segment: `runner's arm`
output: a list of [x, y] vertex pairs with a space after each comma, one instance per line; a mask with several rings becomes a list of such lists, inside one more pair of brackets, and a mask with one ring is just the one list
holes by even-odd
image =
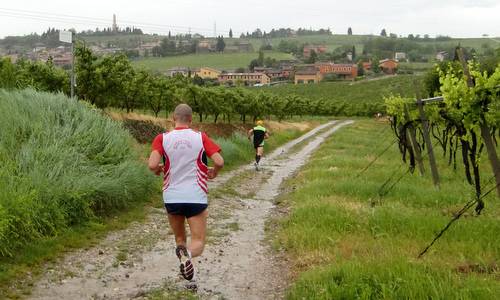
[[270, 135], [269, 136], [269, 132], [266, 131], [265, 134], [264, 138], [267, 139], [268, 139]]
[[251, 139], [252, 134], [253, 136], [253, 131], [255, 130], [251, 129], [247, 132], [248, 139]]
[[148, 166], [151, 171], [157, 175], [161, 175], [160, 174], [163, 169], [163, 165], [161, 164], [163, 156], [163, 134], [158, 134], [155, 138], [152, 143], [152, 151], [148, 162]]
[[162, 157], [160, 153], [156, 150], [153, 150], [150, 155], [148, 163], [148, 166], [151, 171], [157, 175], [161, 175], [160, 174], [162, 170], [163, 166], [161, 163]]
[[219, 152], [215, 152], [210, 158], [213, 162], [214, 163], [214, 167], [209, 169], [209, 171], [208, 175], [210, 179], [212, 179], [216, 177], [219, 171], [223, 168], [224, 164], [224, 160], [222, 156]]
[[217, 175], [220, 170], [224, 165], [224, 160], [221, 154], [220, 155], [221, 148], [215, 143], [210, 139], [206, 133], [202, 133], [203, 147], [204, 145], [205, 152], [209, 158], [213, 161], [214, 165], [214, 167], [209, 168], [208, 171], [208, 178], [210, 179], [214, 179]]

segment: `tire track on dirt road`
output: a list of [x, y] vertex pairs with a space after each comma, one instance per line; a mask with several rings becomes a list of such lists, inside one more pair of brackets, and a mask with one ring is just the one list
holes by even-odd
[[[264, 241], [265, 235], [264, 230], [266, 221], [274, 206], [272, 201], [279, 193], [279, 188], [282, 182], [298, 170], [321, 143], [341, 127], [351, 124], [352, 121], [332, 121], [316, 128], [304, 135], [280, 147], [266, 157], [262, 172], [252, 171], [252, 165], [248, 165], [223, 175], [210, 184], [212, 189], [217, 188], [222, 190], [218, 199], [212, 199], [210, 203], [209, 240], [205, 251], [201, 258], [196, 258], [195, 262], [198, 272], [199, 297], [203, 299], [263, 299], [280, 297], [285, 285], [283, 270], [273, 259], [271, 251]], [[152, 208], [146, 222], [132, 224], [129, 228], [111, 234], [98, 245], [89, 249], [81, 249], [69, 254], [55, 264], [47, 266], [40, 280], [34, 284], [30, 299], [138, 299], [147, 298], [149, 291], [175, 287], [182, 289], [185, 282], [178, 277], [178, 261], [174, 254], [175, 247], [172, 234], [169, 230], [164, 210]], [[289, 153], [293, 146], [305, 144], [297, 152]], [[236, 194], [224, 191], [232, 185], [236, 189]]]

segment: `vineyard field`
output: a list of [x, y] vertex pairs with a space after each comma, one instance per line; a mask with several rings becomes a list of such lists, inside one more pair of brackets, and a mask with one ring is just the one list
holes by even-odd
[[375, 113], [385, 111], [384, 101], [384, 97], [394, 94], [400, 94], [409, 97], [415, 97], [417, 91], [422, 91], [422, 77], [414, 75], [397, 75], [399, 76], [382, 77], [371, 80], [352, 82], [327, 82], [316, 84], [292, 85], [294, 84], [279, 85], [250, 90], [256, 91], [263, 90], [280, 96], [291, 95], [296, 95], [313, 100], [322, 101], [334, 107], [333, 114], [347, 116], [371, 116]]
[[[175, 67], [186, 67], [190, 68], [209, 67], [226, 70], [233, 70], [240, 67], [247, 68], [251, 60], [257, 58], [257, 53], [215, 53], [211, 54], [194, 54], [168, 57], [158, 58], [151, 57], [133, 61], [133, 66], [137, 68], [141, 68], [152, 71], [159, 72], [165, 72], [169, 69]], [[264, 56], [282, 60], [293, 59], [292, 55], [284, 53], [267, 51]]]
[[[432, 250], [421, 259], [416, 259], [419, 253], [462, 205], [474, 197], [474, 188], [465, 181], [461, 167], [456, 171], [446, 167], [445, 158], [438, 161], [442, 174], [442, 184], [439, 190], [434, 188], [428, 168], [426, 176], [407, 174], [383, 199], [376, 196], [380, 187], [394, 172], [398, 175], [406, 170], [395, 145], [360, 176], [356, 177], [359, 173], [393, 138], [389, 124], [375, 121], [360, 120], [324, 144], [313, 157], [309, 165], [295, 178], [289, 181], [287, 185], [295, 187], [290, 195], [282, 197], [281, 205], [290, 207], [291, 214], [280, 221], [276, 246], [285, 248], [294, 263], [293, 271], [300, 274], [287, 295], [289, 299], [334, 299], [375, 298], [396, 299], [400, 298], [421, 299], [427, 298], [446, 299], [494, 299], [500, 292], [500, 284], [498, 280], [498, 262], [500, 258], [500, 242], [497, 237], [500, 227], [498, 220], [500, 204], [493, 193], [485, 198], [486, 208], [480, 216], [473, 216], [472, 212], [455, 223], [436, 244]], [[492, 174], [488, 167], [481, 169], [485, 185]]]

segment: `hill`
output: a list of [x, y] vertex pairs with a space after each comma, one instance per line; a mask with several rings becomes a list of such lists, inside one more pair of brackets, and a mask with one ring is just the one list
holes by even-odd
[[[136, 67], [158, 72], [163, 72], [173, 67], [179, 66], [192, 68], [205, 67], [211, 67], [221, 69], [230, 70], [242, 67], [248, 67], [251, 60], [257, 58], [257, 53], [211, 53], [207, 54], [194, 54], [166, 57], [153, 57], [136, 60], [134, 60], [132, 64]], [[292, 55], [284, 53], [271, 51], [273, 52], [265, 52], [266, 57], [274, 58], [278, 60], [283, 59], [293, 59]]]
[[313, 100], [320, 100], [332, 107], [331, 113], [335, 115], [352, 116], [371, 116], [377, 113], [385, 111], [384, 97], [394, 94], [399, 94], [406, 97], [415, 97], [417, 91], [422, 91], [422, 77], [414, 75], [396, 75], [355, 82], [325, 82], [317, 84], [285, 85], [279, 85], [267, 87], [263, 87], [258, 89], [253, 88], [250, 90], [257, 91], [262, 90], [276, 94], [285, 97], [289, 95], [295, 95]]

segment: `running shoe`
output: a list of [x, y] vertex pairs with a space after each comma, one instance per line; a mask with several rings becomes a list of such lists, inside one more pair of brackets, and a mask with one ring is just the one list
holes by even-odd
[[254, 164], [256, 172], [257, 171], [259, 171], [259, 165], [256, 161]]
[[190, 281], [193, 280], [195, 273], [194, 267], [191, 261], [191, 255], [185, 246], [181, 245], [179, 245], [176, 249], [176, 254], [179, 259], [180, 263], [180, 272], [181, 274], [185, 279]]
[[194, 280], [189, 280], [191, 281], [187, 281], [189, 282], [185, 284], [185, 288], [190, 291], [196, 293], [198, 290], [198, 286], [196, 281]]

